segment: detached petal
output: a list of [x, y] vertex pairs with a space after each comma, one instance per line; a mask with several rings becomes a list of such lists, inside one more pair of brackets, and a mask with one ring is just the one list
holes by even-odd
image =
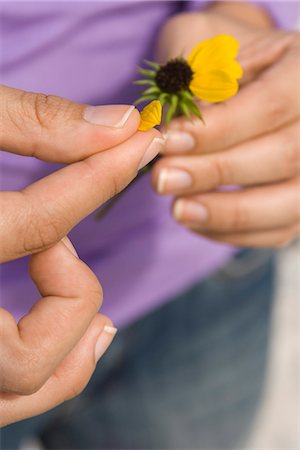
[[162, 106], [159, 100], [155, 100], [150, 103], [144, 107], [140, 114], [141, 116], [141, 121], [138, 130], [141, 131], [146, 131], [161, 123], [162, 113]]
[[226, 61], [234, 60], [237, 55], [239, 48], [239, 44], [237, 40], [231, 36], [223, 34], [225, 35], [219, 35], [204, 41], [196, 46], [189, 55], [187, 61], [191, 68], [196, 74], [200, 71], [213, 69], [220, 70]]
[[221, 102], [233, 96], [237, 93], [238, 89], [238, 83], [235, 78], [230, 77], [226, 72], [216, 70], [208, 73], [199, 75], [194, 77], [190, 85], [190, 88], [194, 95], [200, 99], [209, 102]]

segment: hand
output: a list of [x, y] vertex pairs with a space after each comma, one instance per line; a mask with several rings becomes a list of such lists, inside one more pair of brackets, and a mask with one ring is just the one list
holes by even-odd
[[[300, 100], [297, 90], [299, 73], [298, 67], [300, 40], [298, 33], [286, 33], [262, 27], [257, 28], [211, 12], [206, 14], [184, 15], [185, 29], [179, 18], [163, 31], [164, 54], [167, 54], [166, 45], [172, 42], [172, 55], [176, 52], [174, 45], [188, 53], [196, 42], [196, 34], [199, 41], [214, 34], [225, 33], [233, 35], [242, 43], [240, 61], [245, 73], [244, 85], [236, 97], [223, 104], [200, 105], [207, 126], [196, 120], [193, 124], [184, 118], [174, 119], [167, 131], [167, 139], [164, 157], [153, 170], [153, 183], [159, 194], [174, 195], [173, 214], [180, 223], [207, 238], [240, 246], [269, 247], [284, 245], [296, 237], [300, 230], [300, 139]], [[225, 185], [238, 185], [239, 189], [228, 191], [218, 189]], [[188, 27], [188, 18], [194, 17]], [[186, 41], [190, 37], [192, 44]]]
[[93, 273], [78, 257], [73, 246], [65, 236], [75, 225], [113, 195], [125, 187], [135, 176], [139, 168], [148, 163], [160, 151], [161, 141], [159, 131], [137, 132], [140, 121], [139, 112], [129, 105], [92, 107], [76, 104], [61, 98], [23, 92], [1, 86], [1, 113], [3, 134], [0, 139], [0, 145], [4, 150], [45, 160], [71, 164], [27, 187], [22, 192], [4, 192], [0, 194], [0, 208], [3, 216], [0, 225], [1, 257], [3, 262], [31, 254], [30, 274], [42, 297], [17, 324], [8, 311], [0, 308], [0, 383], [1, 425], [17, 421], [43, 412], [76, 395], [84, 388], [93, 372], [97, 361], [108, 347], [116, 331], [109, 318], [97, 313], [102, 303], [101, 286]]

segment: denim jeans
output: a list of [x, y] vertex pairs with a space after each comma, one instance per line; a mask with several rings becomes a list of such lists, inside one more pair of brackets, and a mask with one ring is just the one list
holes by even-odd
[[[241, 252], [228, 264], [210, 277], [194, 286], [157, 310], [119, 333], [117, 338], [101, 361], [89, 385], [82, 395], [41, 418], [27, 421], [47, 449], [84, 449], [88, 450], [113, 449], [117, 450], [170, 449], [217, 449], [221, 450], [241, 448], [253, 421], [263, 391], [270, 328], [274, 279], [274, 254], [269, 251], [246, 250]], [[13, 432], [18, 430], [18, 423], [6, 428], [3, 434], [3, 450], [13, 448]]]

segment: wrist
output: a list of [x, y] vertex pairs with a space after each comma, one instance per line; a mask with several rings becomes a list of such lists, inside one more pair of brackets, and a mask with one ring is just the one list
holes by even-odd
[[274, 23], [271, 17], [265, 9], [261, 6], [253, 4], [246, 2], [232, 2], [218, 1], [209, 6], [206, 12], [210, 15], [216, 16], [215, 15], [234, 20], [249, 26], [260, 29], [266, 29], [274, 27]]

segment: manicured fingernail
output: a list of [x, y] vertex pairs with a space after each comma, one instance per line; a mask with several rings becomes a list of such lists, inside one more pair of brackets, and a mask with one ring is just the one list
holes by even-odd
[[72, 254], [78, 258], [78, 255], [73, 245], [70, 240], [66, 235], [61, 241], [63, 242], [63, 243], [68, 249]]
[[173, 212], [175, 218], [179, 221], [194, 222], [201, 223], [205, 222], [208, 218], [208, 211], [206, 207], [196, 201], [192, 201], [179, 199], [175, 202]]
[[95, 359], [97, 363], [99, 360], [105, 352], [110, 345], [117, 332], [117, 328], [110, 326], [105, 325], [97, 341], [95, 348]]
[[166, 134], [166, 142], [164, 150], [164, 153], [176, 153], [187, 152], [193, 150], [195, 147], [195, 140], [192, 134], [186, 132], [172, 131], [168, 131]]
[[102, 106], [87, 106], [84, 112], [84, 119], [88, 122], [97, 125], [108, 126], [112, 127], [119, 128], [123, 127], [129, 118], [131, 114], [135, 108], [132, 104], [131, 106], [125, 105], [106, 105]]
[[157, 187], [157, 191], [160, 193], [172, 193], [182, 189], [185, 189], [191, 187], [193, 182], [191, 174], [186, 171], [180, 169], [170, 168], [165, 168], [160, 171], [158, 178]]
[[145, 152], [143, 157], [138, 168], [139, 171], [142, 168], [155, 158], [162, 149], [165, 143], [165, 139], [161, 138], [154, 138]]

